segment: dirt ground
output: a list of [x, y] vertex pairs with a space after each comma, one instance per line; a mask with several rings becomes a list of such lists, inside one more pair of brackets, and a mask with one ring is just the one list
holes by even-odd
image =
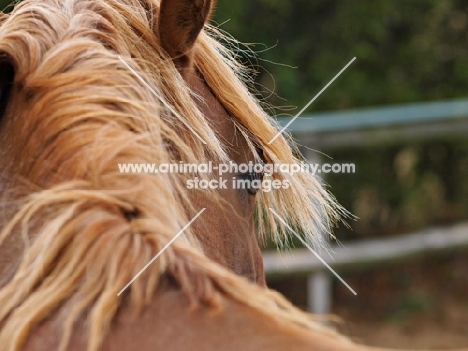
[[414, 348], [418, 349], [435, 348], [468, 348], [468, 305], [463, 306], [443, 301], [441, 306], [444, 311], [439, 316], [434, 318], [423, 313], [415, 314], [407, 318], [404, 322], [384, 321], [368, 321], [363, 320], [359, 321], [347, 322], [347, 334], [353, 336], [353, 339], [368, 345], [384, 347], [401, 348]]
[[[339, 329], [357, 341], [374, 346], [398, 348], [468, 348], [468, 251], [460, 251], [456, 253], [446, 254], [435, 257], [425, 257], [395, 264], [386, 264], [362, 270], [358, 273], [342, 272], [342, 276], [358, 293], [357, 297], [353, 295], [339, 281], [334, 281], [333, 302], [333, 313], [345, 321]], [[282, 292], [298, 306], [306, 307], [306, 277], [270, 282], [270, 286]]]

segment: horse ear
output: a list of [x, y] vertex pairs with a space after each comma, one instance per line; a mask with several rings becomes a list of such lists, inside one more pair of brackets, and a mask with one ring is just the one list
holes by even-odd
[[211, 0], [161, 0], [158, 26], [161, 43], [163, 47], [178, 65], [188, 65], [191, 51], [199, 34], [210, 17], [213, 5]]
[[13, 60], [10, 56], [0, 53], [0, 120], [1, 120], [5, 112], [10, 94], [13, 85], [14, 75], [14, 65]]

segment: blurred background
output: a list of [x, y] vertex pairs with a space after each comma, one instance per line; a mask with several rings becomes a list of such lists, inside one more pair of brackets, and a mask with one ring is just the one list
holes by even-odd
[[[219, 27], [249, 47], [234, 48], [242, 61], [256, 71], [256, 86], [264, 101], [276, 107], [271, 115], [295, 115], [355, 56], [356, 61], [289, 127], [308, 160], [332, 163], [355, 163], [356, 174], [328, 174], [325, 179], [338, 201], [360, 219], [348, 221], [352, 229], [340, 226], [335, 233], [342, 245], [386, 240], [384, 246], [392, 247], [394, 238], [404, 251], [407, 235], [420, 232], [423, 238], [429, 233], [437, 234], [437, 250], [418, 249], [402, 257], [351, 265], [336, 265], [337, 272], [358, 292], [356, 297], [335, 278], [329, 277], [328, 289], [314, 276], [315, 269], [302, 268], [294, 271], [295, 254], [285, 255], [288, 259], [269, 270], [269, 285], [280, 291], [302, 308], [314, 309], [314, 293], [330, 294], [325, 310], [343, 318], [342, 331], [358, 340], [371, 345], [398, 347], [468, 347], [468, 252], [466, 240], [455, 245], [449, 244], [454, 234], [468, 235], [468, 3], [463, 0], [368, 0], [358, 1], [318, 0], [262, 0], [234, 1], [218, 0], [215, 19]], [[315, 279], [319, 281], [317, 289], [313, 287]], [[278, 265], [283, 271], [280, 275], [276, 270]], [[249, 50], [256, 52], [258, 57], [253, 57]], [[311, 253], [309, 261], [317, 261]]]
[[[397, 347], [468, 347], [468, 242], [464, 239], [453, 245], [454, 234], [464, 236], [468, 231], [468, 5], [467, 0], [366, 0], [358, 1], [320, 0], [218, 0], [213, 24], [248, 46], [232, 45], [240, 60], [255, 71], [255, 81], [259, 96], [270, 108], [271, 116], [293, 116], [355, 56], [357, 60], [289, 127], [307, 159], [323, 162], [355, 163], [356, 174], [328, 174], [325, 180], [338, 201], [360, 219], [348, 221], [351, 230], [342, 225], [336, 229], [336, 236], [345, 248], [352, 244], [358, 255], [363, 242], [390, 248], [396, 245], [405, 250], [405, 239], [413, 233], [438, 234], [434, 250], [416, 249], [401, 257], [336, 266], [337, 272], [358, 292], [356, 297], [336, 279], [319, 273], [311, 265], [295, 270], [285, 263], [280, 274], [274, 266], [268, 268], [269, 285], [283, 293], [301, 308], [333, 313], [343, 319], [340, 329], [357, 340], [371, 345]], [[10, 1], [0, 0], [0, 8], [4, 8]], [[280, 123], [286, 124], [288, 117], [279, 117]], [[276, 254], [264, 253], [274, 260]], [[310, 254], [310, 262], [317, 260]]]

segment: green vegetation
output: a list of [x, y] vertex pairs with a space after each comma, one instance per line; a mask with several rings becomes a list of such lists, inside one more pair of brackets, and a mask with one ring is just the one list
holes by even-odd
[[341, 241], [358, 237], [371, 237], [404, 233], [432, 225], [443, 225], [468, 219], [468, 186], [466, 180], [468, 176], [468, 139], [452, 139], [448, 140], [437, 140], [421, 143], [407, 143], [390, 147], [381, 146], [361, 149], [350, 148], [333, 151], [334, 163], [356, 163], [356, 174], [330, 174], [326, 181], [332, 186], [332, 191], [343, 205], [360, 219], [350, 222], [353, 232], [343, 227], [336, 232]]
[[[354, 55], [358, 59], [339, 80], [321, 97], [313, 105], [309, 111], [342, 109], [363, 106], [446, 99], [465, 96], [468, 89], [468, 15], [468, 3], [462, 0], [367, 0], [356, 2], [332, 0], [297, 0], [291, 1], [269, 0], [255, 0], [231, 2], [219, 0], [216, 13], [216, 21], [221, 24], [221, 28], [243, 42], [265, 44], [252, 47], [255, 51], [261, 51], [259, 64], [265, 67], [257, 80], [268, 89], [273, 89], [275, 83], [278, 95], [287, 99], [287, 104], [275, 97], [269, 98], [274, 104], [304, 106]], [[267, 61], [298, 67], [295, 69], [273, 64]]]

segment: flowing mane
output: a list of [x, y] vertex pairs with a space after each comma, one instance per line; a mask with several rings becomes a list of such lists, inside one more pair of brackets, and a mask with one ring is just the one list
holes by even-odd
[[[9, 125], [15, 142], [0, 151], [0, 156], [9, 155], [5, 171], [10, 177], [0, 180], [0, 204], [9, 219], [0, 231], [0, 246], [8, 242], [13, 235], [20, 235], [24, 241], [20, 262], [0, 283], [0, 344], [6, 350], [19, 350], [34, 328], [53, 314], [65, 310], [61, 348], [66, 348], [76, 321], [87, 314], [88, 351], [98, 350], [115, 317], [124, 304], [142, 309], [156, 291], [163, 276], [171, 276], [195, 306], [201, 304], [216, 307], [222, 294], [263, 313], [266, 318], [282, 318], [285, 323], [297, 323], [313, 330], [332, 333], [290, 304], [278, 294], [255, 286], [205, 257], [189, 228], [185, 233], [185, 240], [178, 240], [163, 253], [123, 295], [117, 296], [121, 288], [137, 274], [198, 211], [189, 200], [184, 174], [122, 174], [116, 165], [128, 163], [203, 163], [211, 160], [228, 161], [225, 146], [192, 100], [199, 98], [189, 88], [165, 51], [161, 47], [157, 30], [159, 1], [115, 0], [25, 0], [9, 15], [0, 15], [0, 61], [8, 65], [2, 76], [14, 72], [14, 89], [10, 92], [6, 114], [25, 121]], [[220, 44], [225, 39], [215, 28], [207, 26], [200, 36], [194, 55], [194, 62], [207, 83], [247, 139], [254, 154], [270, 163], [298, 164], [294, 150], [283, 136], [268, 144], [278, 131], [247, 87], [245, 71], [235, 60], [235, 55]], [[342, 211], [316, 178], [305, 173], [291, 174], [275, 174], [278, 179], [287, 179], [292, 187], [271, 192], [261, 192], [256, 198], [257, 227], [260, 239], [270, 238], [280, 245], [288, 244], [288, 229], [267, 210], [272, 207], [312, 244], [320, 244], [324, 233], [328, 235]], [[123, 64], [122, 59], [148, 83], [147, 87]], [[187, 124], [206, 141], [206, 146], [188, 129]], [[220, 206], [229, 212], [229, 206], [219, 197]]]

